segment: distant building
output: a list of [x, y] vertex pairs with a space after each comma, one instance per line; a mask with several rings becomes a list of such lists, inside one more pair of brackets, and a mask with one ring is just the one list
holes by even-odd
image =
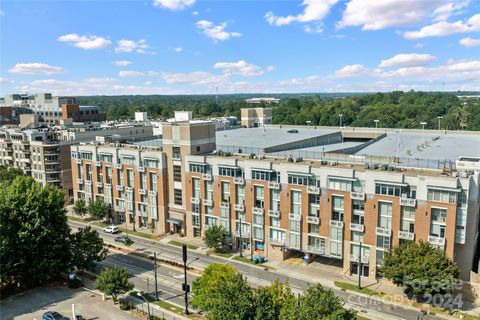
[[241, 108], [241, 125], [248, 128], [251, 127], [256, 127], [272, 123], [272, 108]]
[[263, 104], [261, 103], [268, 104], [275, 104], [280, 102], [280, 99], [276, 98], [260, 97], [262, 98], [253, 98], [245, 99], [245, 102], [253, 104]]

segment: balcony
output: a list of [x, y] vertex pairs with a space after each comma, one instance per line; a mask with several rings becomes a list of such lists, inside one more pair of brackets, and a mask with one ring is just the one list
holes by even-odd
[[210, 174], [202, 174], [202, 179], [207, 181], [211, 181], [212, 179], [212, 175]]
[[343, 221], [331, 220], [330, 221], [330, 226], [332, 227], [339, 228], [343, 228], [344, 224], [344, 222]]
[[191, 199], [191, 203], [194, 204], [199, 205], [200, 203], [200, 199], [198, 198], [192, 197]]
[[272, 217], [280, 217], [280, 211], [271, 209], [268, 212], [269, 216]]
[[172, 159], [175, 160], [180, 160], [182, 159], [181, 154], [177, 153], [172, 153]]
[[317, 226], [320, 222], [320, 221], [319, 217], [313, 216], [307, 216], [307, 223], [313, 224], [317, 224]]
[[125, 191], [128, 192], [132, 192], [133, 190], [133, 188], [131, 187], [127, 187], [129, 186], [125, 187]]
[[145, 172], [145, 167], [138, 167], [135, 169], [139, 172]]
[[325, 253], [325, 249], [323, 248], [318, 247], [310, 245], [307, 245], [306, 250], [307, 252], [315, 254], [324, 255]]
[[82, 163], [82, 159], [75, 159], [75, 161], [76, 163], [81, 165]]
[[220, 208], [222, 208], [229, 209], [230, 207], [230, 203], [226, 202], [220, 202]]
[[125, 212], [126, 211], [124, 207], [120, 207], [116, 206], [114, 208], [115, 211], [120, 212]]
[[117, 164], [119, 163], [115, 164], [115, 169], [122, 169], [122, 164]]
[[359, 262], [359, 259], [361, 259], [361, 263], [364, 264], [369, 264], [369, 255], [362, 255], [360, 258], [359, 255], [353, 254], [349, 254], [349, 258], [350, 262]]
[[96, 182], [96, 187], [99, 188], [103, 187], [103, 183], [101, 182]]
[[252, 209], [252, 213], [255, 214], [263, 215], [264, 210], [262, 209], [264, 208], [260, 208], [254, 207]]
[[350, 223], [350, 229], [351, 231], [364, 232], [364, 225], [360, 224]]
[[83, 184], [83, 179], [81, 178], [77, 178], [76, 180], [77, 184]]
[[105, 183], [105, 188], [111, 189], [109, 188], [111, 188], [111, 184], [109, 183]]
[[398, 237], [399, 239], [410, 240], [414, 240], [414, 238], [415, 234], [411, 232], [405, 231], [398, 231]]
[[400, 205], [402, 206], [415, 207], [416, 205], [416, 199], [413, 199], [401, 197], [400, 200]]
[[269, 183], [269, 188], [272, 189], [278, 189], [276, 190], [280, 189], [280, 184], [279, 182], [271, 181]]
[[157, 194], [157, 192], [155, 191], [150, 191], [148, 192], [149, 196], [156, 196]]
[[428, 242], [433, 245], [444, 247], [445, 245], [445, 238], [429, 235]]
[[315, 186], [308, 186], [307, 189], [307, 193], [310, 194], [316, 194], [316, 195], [320, 194], [320, 188]]
[[101, 166], [101, 162], [99, 161], [95, 161], [94, 164], [96, 167], [100, 167]]
[[389, 229], [381, 227], [376, 227], [376, 235], [381, 236], [386, 236], [390, 237], [391, 235], [391, 229]]
[[139, 194], [142, 195], [146, 195], [146, 190], [144, 189], [138, 189]]
[[203, 202], [205, 206], [212, 206], [212, 202], [213, 203], [211, 199], [204, 199]]
[[284, 246], [285, 244], [285, 242], [286, 241], [277, 239], [269, 238], [269, 244], [273, 246]]
[[299, 214], [290, 213], [289, 215], [289, 219], [295, 221], [300, 221], [301, 219], [301, 215]]
[[361, 192], [353, 192], [353, 190], [350, 194], [351, 199], [354, 200], [364, 200], [365, 198], [365, 193]]
[[121, 185], [117, 185], [116, 187], [117, 191], [123, 191], [123, 186]]
[[234, 177], [234, 184], [243, 185], [244, 185], [245, 181], [244, 182], [244, 178], [240, 177]]
[[244, 211], [244, 209], [245, 209], [243, 204], [235, 204], [234, 206], [234, 210], [237, 211]]
[[92, 181], [90, 180], [85, 180], [85, 184], [88, 185], [92, 185]]

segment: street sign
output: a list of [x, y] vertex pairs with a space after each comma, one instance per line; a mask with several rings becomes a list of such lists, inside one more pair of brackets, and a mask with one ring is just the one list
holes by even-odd
[[186, 287], [186, 292], [191, 292], [190, 291], [190, 285], [183, 283], [182, 284], [182, 291], [184, 291], [185, 293], [185, 285]]

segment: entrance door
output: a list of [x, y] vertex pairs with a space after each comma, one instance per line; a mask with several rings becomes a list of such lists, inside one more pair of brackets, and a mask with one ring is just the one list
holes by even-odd
[[[368, 277], [369, 275], [369, 269], [368, 265], [363, 264], [361, 269], [360, 270], [360, 275], [363, 277]], [[358, 275], [359, 268], [358, 267], [358, 263], [352, 262], [351, 265], [350, 274], [359, 276]]]

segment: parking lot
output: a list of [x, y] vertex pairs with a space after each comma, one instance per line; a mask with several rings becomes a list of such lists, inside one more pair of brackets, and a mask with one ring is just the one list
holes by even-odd
[[76, 304], [76, 314], [90, 320], [96, 319], [97, 320], [108, 319], [117, 320], [128, 320], [137, 319], [125, 312], [120, 310], [112, 304], [112, 300], [103, 301], [99, 295], [90, 292], [83, 289], [70, 289], [61, 285], [53, 285], [31, 290], [16, 296], [11, 296], [1, 301], [0, 318], [5, 319], [32, 320], [32, 319], [41, 320], [44, 313], [48, 311], [56, 311], [71, 319], [72, 317], [72, 304]]

